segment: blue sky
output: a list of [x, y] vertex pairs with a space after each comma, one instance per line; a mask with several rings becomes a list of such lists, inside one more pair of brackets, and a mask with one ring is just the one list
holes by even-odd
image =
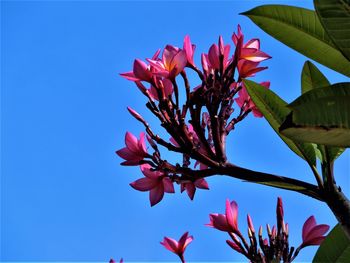
[[[160, 204], [150, 208], [148, 194], [133, 190], [128, 184], [141, 176], [138, 167], [120, 167], [121, 159], [115, 155], [114, 150], [124, 147], [124, 135], [127, 130], [137, 134], [144, 129], [126, 111], [127, 106], [133, 107], [147, 118], [153, 127], [157, 127], [157, 123], [143, 106], [146, 101], [133, 84], [121, 78], [118, 74], [130, 70], [134, 59], [150, 57], [155, 50], [169, 44], [182, 46], [184, 36], [188, 34], [197, 46], [196, 61], [221, 34], [227, 43], [239, 23], [247, 38], [261, 38], [262, 49], [274, 58], [263, 63], [270, 68], [257, 75], [256, 81], [271, 80], [271, 89], [289, 102], [300, 95], [300, 73], [306, 58], [285, 46], [266, 34], [245, 17], [237, 15], [260, 4], [279, 3], [312, 8], [311, 1], [176, 1], [170, 2], [152, 1], [73, 1], [1, 1], [1, 211], [1, 261], [107, 261], [111, 257], [128, 261], [176, 261], [176, 257], [158, 244], [164, 236], [179, 237], [187, 230], [196, 238], [186, 252], [188, 261], [237, 261], [245, 260], [226, 245], [227, 235], [204, 226], [208, 221], [208, 213], [223, 212], [226, 198], [236, 200], [239, 205], [239, 226], [245, 232], [246, 226], [246, 214], [250, 213], [256, 226], [275, 223], [275, 208], [277, 196], [282, 196], [285, 206], [285, 220], [290, 224], [290, 244], [300, 245], [302, 224], [311, 215], [315, 215], [317, 222], [335, 225], [335, 219], [326, 206], [310, 198], [294, 193], [256, 185], [225, 177], [209, 178], [210, 191], [198, 191], [193, 202], [176, 188], [176, 195], [167, 195]], [[229, 158], [233, 163], [255, 170], [288, 176], [315, 183], [305, 163], [289, 150], [264, 120], [250, 116], [231, 135], [227, 145]], [[338, 159], [335, 168], [337, 181], [349, 196], [349, 150]], [[346, 81], [346, 77], [320, 66], [322, 71], [332, 83]], [[298, 257], [298, 261], [310, 261], [316, 249], [307, 247]], [[159, 133], [166, 136], [161, 130], [156, 128]], [[169, 159], [176, 157], [168, 153]]]

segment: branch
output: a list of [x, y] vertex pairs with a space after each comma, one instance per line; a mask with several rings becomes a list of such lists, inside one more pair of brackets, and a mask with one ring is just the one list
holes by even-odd
[[303, 194], [321, 201], [324, 201], [323, 195], [317, 186], [306, 182], [287, 177], [260, 172], [255, 171], [232, 165], [234, 164], [226, 164], [228, 165], [202, 170], [193, 170], [189, 168], [184, 168], [178, 167], [175, 172], [182, 175], [179, 180], [187, 180], [194, 181], [198, 179], [212, 176], [217, 175], [224, 175], [250, 182], [262, 184], [293, 191], [299, 192]]

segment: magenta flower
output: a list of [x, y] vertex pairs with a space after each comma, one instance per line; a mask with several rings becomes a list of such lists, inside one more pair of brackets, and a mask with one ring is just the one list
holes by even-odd
[[[251, 99], [244, 85], [244, 83], [242, 83], [242, 87], [238, 94], [239, 94], [239, 97], [236, 99], [235, 100], [238, 106], [244, 109], [245, 111], [249, 110], [253, 111], [252, 112], [255, 117], [263, 117], [262, 113], [260, 112]], [[259, 84], [263, 86], [269, 89], [270, 83], [271, 82], [263, 82]]]
[[203, 178], [199, 178], [201, 179], [197, 179], [195, 182], [191, 182], [181, 183], [181, 193], [186, 190], [187, 193], [190, 199], [192, 200], [194, 199], [195, 191], [196, 193], [196, 188], [205, 189], [205, 190], [209, 190], [209, 187], [207, 181]]
[[164, 237], [164, 240], [159, 244], [162, 244], [165, 248], [179, 256], [182, 262], [185, 262], [184, 257], [184, 252], [186, 248], [193, 240], [193, 236], [188, 236], [188, 231], [181, 236], [181, 237], [179, 241], [177, 241], [173, 239], [168, 237]]
[[127, 132], [125, 136], [125, 141], [126, 147], [122, 148], [115, 153], [127, 161], [122, 162], [121, 165], [131, 166], [134, 165], [139, 165], [141, 160], [142, 160], [148, 155], [146, 147], [144, 137], [145, 135], [142, 131], [140, 134], [140, 140], [137, 139], [132, 133], [128, 132]]
[[324, 224], [317, 225], [314, 216], [310, 216], [305, 222], [303, 226], [302, 233], [302, 239], [303, 241], [300, 247], [302, 248], [307, 246], [316, 245], [320, 245], [325, 238], [324, 234], [329, 230], [329, 226]]
[[219, 40], [219, 45], [215, 44], [213, 44], [210, 48], [208, 53], [208, 57], [207, 61], [209, 61], [210, 67], [215, 70], [219, 70], [220, 66], [220, 55], [223, 55], [223, 69], [225, 69], [227, 65], [228, 61], [229, 54], [230, 50], [230, 45], [224, 45], [222, 37], [220, 35]]
[[153, 66], [154, 70], [153, 74], [162, 77], [173, 79], [183, 70], [187, 63], [187, 56], [185, 51], [171, 45], [167, 45], [163, 51], [162, 57], [161, 61], [160, 59], [154, 60], [156, 59], [147, 59], [149, 63]]
[[260, 50], [260, 40], [258, 39], [253, 39], [249, 40], [246, 44], [242, 44], [244, 43], [244, 36], [241, 30], [241, 28], [239, 24], [238, 26], [237, 35], [235, 32], [232, 36], [232, 39], [234, 43], [239, 49], [239, 59], [243, 59], [254, 62], [260, 62], [268, 59], [271, 58], [270, 56]]
[[239, 232], [238, 227], [237, 219], [238, 215], [238, 207], [236, 202], [234, 201], [230, 202], [227, 198], [226, 203], [226, 209], [225, 214], [217, 214], [217, 213], [209, 215], [210, 219], [210, 221], [207, 225], [207, 226], [215, 228], [221, 231], [227, 232], [231, 232], [235, 233]]
[[140, 165], [141, 170], [145, 177], [137, 180], [129, 184], [135, 189], [141, 191], [150, 191], [149, 196], [151, 206], [153, 206], [161, 201], [164, 195], [164, 192], [169, 193], [174, 193], [174, 187], [172, 182], [169, 177], [165, 176], [163, 172], [159, 171], [153, 171], [151, 166], [148, 164]]

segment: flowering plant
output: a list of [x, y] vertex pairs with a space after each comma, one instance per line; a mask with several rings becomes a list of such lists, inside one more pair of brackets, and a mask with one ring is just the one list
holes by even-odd
[[[132, 71], [120, 74], [125, 78], [133, 82], [147, 99], [146, 107], [159, 121], [170, 137], [163, 138], [156, 134], [146, 120], [132, 108], [128, 107], [129, 113], [145, 127], [146, 133], [141, 133], [139, 139], [128, 131], [125, 136], [125, 147], [115, 152], [124, 160], [121, 165], [140, 166], [143, 177], [129, 184], [135, 189], [141, 191], [149, 191], [149, 199], [152, 207], [160, 202], [166, 193], [175, 193], [174, 184], [179, 184], [181, 192], [186, 191], [192, 201], [197, 189], [210, 189], [205, 178], [215, 175], [225, 175], [251, 182], [298, 192], [326, 203], [335, 215], [347, 236], [350, 237], [350, 202], [335, 182], [333, 170], [334, 161], [350, 144], [349, 110], [350, 86], [348, 82], [331, 85], [322, 73], [310, 62], [306, 62], [302, 74], [302, 95], [289, 105], [270, 89], [270, 82], [266, 81], [259, 84], [247, 79], [268, 68], [259, 64], [271, 57], [261, 50], [259, 38], [246, 41], [239, 25], [232, 37], [232, 44], [225, 44], [221, 35], [217, 44], [212, 44], [207, 53], [201, 54], [201, 66], [197, 65], [195, 61], [196, 46], [192, 43], [189, 36], [185, 36], [182, 48], [167, 44], [163, 50], [157, 50], [153, 56], [145, 60], [135, 59]], [[339, 43], [345, 38], [335, 33], [327, 19], [330, 0], [315, 0], [316, 12], [287, 6], [262, 6], [244, 13], [267, 32], [300, 52], [349, 77], [350, 57], [346, 48]], [[236, 126], [251, 113], [256, 117], [264, 117], [292, 151], [304, 159], [312, 170], [316, 184], [306, 182], [287, 177], [256, 171], [241, 167], [229, 162], [226, 152], [226, 139]], [[283, 210], [282, 201], [279, 197], [277, 208], [277, 227], [267, 228], [268, 239], [263, 239], [261, 226], [257, 238], [252, 221], [248, 214], [248, 234], [250, 246], [237, 227], [237, 203], [226, 201], [226, 214], [211, 214], [209, 226], [228, 233], [231, 239], [226, 242], [236, 251], [246, 256], [251, 262], [292, 261], [303, 247], [311, 245], [319, 245], [328, 229], [328, 225], [317, 225], [313, 216], [306, 220], [303, 229], [303, 243], [297, 248], [289, 248], [288, 238], [289, 230], [283, 219]], [[167, 249], [176, 253], [184, 263], [184, 249], [192, 241], [187, 232], [178, 241], [166, 237], [162, 243]], [[164, 159], [159, 146], [182, 155], [182, 163], [173, 163]], [[324, 48], [326, 42], [328, 49], [323, 53], [295, 41], [295, 37], [306, 36], [306, 42]], [[348, 20], [350, 6], [338, 3], [334, 8]], [[197, 75], [199, 84], [191, 85], [187, 74], [191, 70]], [[308, 20], [308, 24], [299, 23], [295, 17]], [[285, 12], [291, 12], [291, 18], [282, 17]], [[317, 170], [317, 157], [320, 161], [321, 171]], [[336, 57], [337, 64], [332, 57], [325, 59], [330, 53]], [[309, 24], [314, 24], [317, 32], [310, 29]], [[271, 25], [270, 17], [278, 21]], [[325, 39], [315, 39], [322, 34]], [[146, 147], [146, 139], [150, 147]]]

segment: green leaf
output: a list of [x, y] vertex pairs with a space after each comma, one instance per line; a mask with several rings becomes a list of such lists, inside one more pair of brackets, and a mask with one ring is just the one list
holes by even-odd
[[336, 47], [323, 28], [317, 16], [315, 11], [297, 7], [278, 5], [262, 5], [242, 14], [248, 17], [264, 31], [283, 43], [304, 55], [322, 64], [347, 76], [350, 76], [350, 63]]
[[307, 60], [304, 64], [302, 71], [301, 80], [302, 94], [303, 94], [313, 89], [321, 87], [329, 86], [331, 84], [330, 83], [327, 79], [319, 70], [314, 64]]
[[350, 258], [350, 241], [345, 234], [343, 230], [339, 224], [337, 224], [328, 235], [322, 243], [318, 249], [314, 258], [313, 259], [313, 263], [348, 263]]
[[308, 161], [310, 164], [315, 165], [316, 161], [315, 152], [313, 147], [310, 143], [305, 143], [295, 142], [282, 135], [278, 130], [278, 129], [285, 119], [288, 114], [290, 113], [290, 109], [287, 108], [287, 103], [272, 91], [252, 81], [247, 80], [243, 80], [246, 88], [252, 100], [257, 107], [264, 116], [274, 130], [289, 147], [293, 151], [302, 158]]
[[350, 147], [350, 83], [338, 83], [333, 85], [312, 90], [304, 94], [287, 106], [292, 110], [285, 121], [281, 126], [279, 130], [282, 134], [288, 137], [301, 142], [308, 142], [332, 146], [346, 147]]
[[335, 45], [346, 58], [350, 61], [350, 5], [349, 1], [343, 0], [314, 0], [315, 9], [319, 19], [324, 28]]
[[[314, 64], [309, 61], [306, 61], [303, 67], [301, 79], [302, 94], [303, 94], [311, 90], [322, 87], [328, 86], [331, 84], [330, 83], [327, 79], [319, 70]], [[322, 161], [326, 160], [325, 159], [325, 147], [328, 147], [328, 151], [330, 155], [330, 161], [334, 160], [344, 152], [344, 148], [333, 147], [320, 145], [315, 145], [318, 150], [316, 150], [316, 156]]]

